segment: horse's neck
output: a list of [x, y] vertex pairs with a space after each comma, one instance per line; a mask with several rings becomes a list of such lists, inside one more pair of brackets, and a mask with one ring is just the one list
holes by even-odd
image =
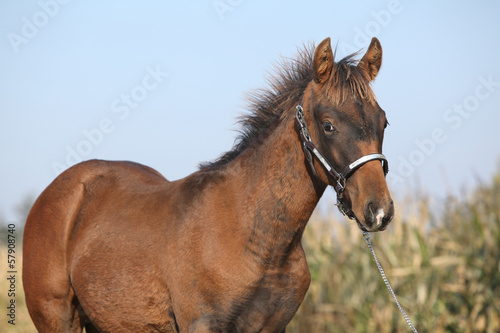
[[265, 257], [269, 256], [279, 260], [299, 244], [304, 228], [325, 189], [325, 185], [314, 182], [307, 170], [301, 145], [291, 116], [287, 116], [269, 135], [256, 145], [249, 148], [240, 156], [243, 168], [242, 172], [246, 197], [244, 205], [247, 213], [247, 222], [251, 228], [251, 235], [249, 241], [250, 250]]

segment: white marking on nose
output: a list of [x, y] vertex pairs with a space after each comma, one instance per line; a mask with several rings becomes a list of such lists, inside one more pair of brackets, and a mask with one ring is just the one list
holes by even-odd
[[383, 209], [379, 209], [377, 212], [377, 215], [375, 217], [376, 222], [374, 230], [375, 229], [379, 229], [382, 225], [384, 215], [384, 211]]

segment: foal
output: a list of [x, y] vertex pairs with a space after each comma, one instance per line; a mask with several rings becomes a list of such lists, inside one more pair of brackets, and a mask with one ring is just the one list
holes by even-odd
[[375, 37], [359, 63], [350, 56], [335, 63], [329, 37], [315, 48], [302, 51], [296, 60], [286, 64], [267, 91], [253, 96], [252, 113], [242, 121], [243, 131], [234, 148], [215, 162], [203, 165], [200, 170], [180, 180], [169, 182], [157, 171], [137, 163], [91, 160], [71, 167], [54, 180], [35, 202], [25, 226], [23, 280], [29, 312], [39, 332], [81, 332], [85, 326], [87, 332], [283, 332], [304, 298], [310, 282], [309, 270], [301, 244], [302, 232], [327, 185], [334, 185], [343, 212], [355, 219], [361, 229], [367, 231], [383, 231], [394, 216], [394, 208], [386, 183], [387, 162], [381, 153], [386, 118], [370, 87], [381, 66], [382, 48]]

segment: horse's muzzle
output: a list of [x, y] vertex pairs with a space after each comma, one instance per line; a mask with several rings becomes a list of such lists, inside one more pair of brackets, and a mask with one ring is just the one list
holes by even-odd
[[386, 202], [378, 203], [374, 201], [370, 201], [365, 205], [364, 214], [364, 221], [359, 221], [359, 219], [356, 219], [360, 227], [364, 231], [371, 232], [382, 231], [386, 229], [388, 225], [392, 220], [394, 216], [394, 205], [392, 199], [390, 199]]

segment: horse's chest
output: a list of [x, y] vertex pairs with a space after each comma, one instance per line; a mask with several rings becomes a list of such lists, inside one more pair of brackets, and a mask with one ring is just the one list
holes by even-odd
[[309, 270], [302, 271], [300, 275], [294, 274], [299, 272], [278, 273], [264, 279], [261, 285], [250, 298], [251, 299], [236, 321], [236, 332], [279, 332], [283, 331], [285, 327], [295, 314], [305, 295], [310, 281]]
[[[200, 330], [230, 332], [276, 332], [281, 333], [295, 314], [307, 291], [310, 280], [309, 270], [301, 248], [297, 252], [290, 255], [287, 262], [275, 265], [268, 265], [264, 268], [256, 266], [246, 274], [241, 273], [242, 270], [235, 267], [224, 271], [229, 272], [241, 272], [237, 275], [230, 273], [223, 277], [219, 276], [214, 276], [208, 279], [207, 274], [203, 275], [205, 284], [198, 283], [193, 286], [197, 288], [192, 289], [193, 283], [184, 283], [185, 289], [175, 290], [172, 294], [172, 299], [183, 299], [182, 306], [174, 307], [175, 316], [180, 328], [186, 327], [194, 332]], [[182, 296], [190, 294], [188, 299]]]
[[237, 332], [281, 332], [293, 317], [300, 304], [303, 297], [299, 297], [295, 292], [287, 293], [287, 291], [279, 289], [272, 290], [264, 289], [257, 294], [255, 298], [238, 318], [236, 322]]

